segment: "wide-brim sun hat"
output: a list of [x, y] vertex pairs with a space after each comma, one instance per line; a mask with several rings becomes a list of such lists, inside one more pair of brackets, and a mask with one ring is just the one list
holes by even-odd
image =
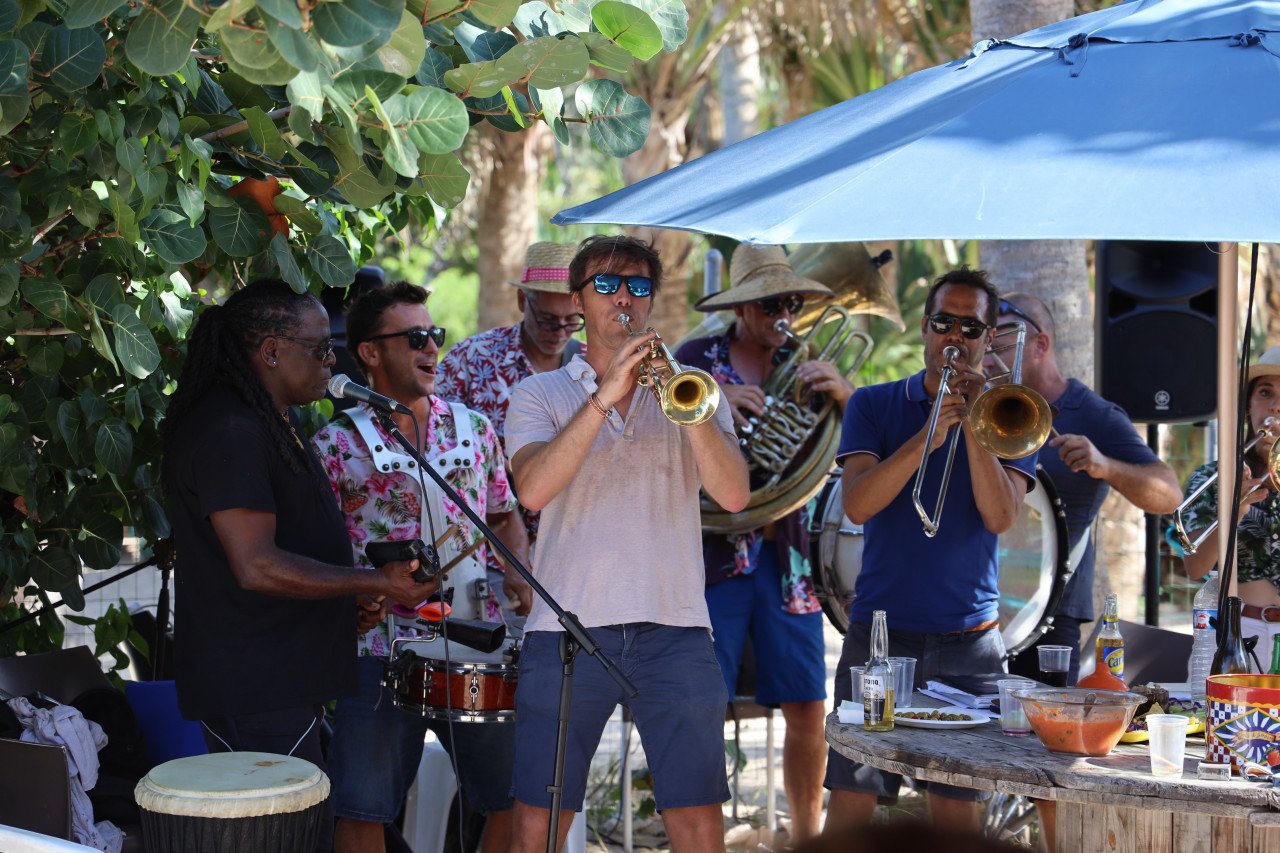
[[577, 252], [577, 245], [565, 244], [544, 241], [532, 244], [527, 250], [525, 264], [520, 280], [509, 281], [511, 285], [533, 291], [569, 294], [569, 266]]
[[1254, 362], [1248, 367], [1248, 380], [1251, 381], [1262, 376], [1280, 376], [1280, 344], [1269, 348]]
[[700, 299], [693, 307], [698, 310], [708, 312], [737, 307], [768, 298], [795, 294], [826, 299], [834, 296], [834, 292], [819, 282], [796, 274], [788, 262], [784, 250], [779, 246], [764, 246], [742, 243], [735, 249], [730, 263], [731, 285], [729, 289]]

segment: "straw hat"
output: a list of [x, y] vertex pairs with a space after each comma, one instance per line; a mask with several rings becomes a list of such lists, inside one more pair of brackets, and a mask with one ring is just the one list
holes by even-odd
[[1280, 344], [1269, 348], [1254, 362], [1248, 368], [1248, 380], [1251, 381], [1261, 376], [1280, 376]]
[[830, 298], [835, 294], [827, 287], [816, 281], [797, 275], [788, 263], [784, 250], [779, 246], [762, 246], [743, 243], [736, 248], [731, 258], [731, 289], [702, 298], [693, 306], [698, 310], [706, 312], [735, 307], [764, 299], [791, 294], [800, 294]]
[[538, 242], [527, 248], [525, 266], [519, 281], [509, 281], [511, 285], [533, 291], [568, 294], [569, 290], [569, 265], [578, 251], [575, 245], [550, 242]]

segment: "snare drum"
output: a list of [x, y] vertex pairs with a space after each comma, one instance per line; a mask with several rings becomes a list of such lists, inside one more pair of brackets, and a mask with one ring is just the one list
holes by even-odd
[[[1016, 525], [998, 538], [1000, 630], [1010, 658], [1032, 645], [1049, 628], [1072, 570], [1065, 511], [1050, 477], [1037, 468], [1037, 488], [1026, 494]], [[835, 473], [823, 488], [810, 524], [810, 551], [815, 591], [830, 622], [843, 634], [850, 624], [849, 612], [863, 555], [863, 526], [852, 523], [844, 514], [841, 476]]]
[[[508, 647], [497, 661], [471, 661], [433, 657], [407, 650], [402, 651], [387, 663], [384, 685], [392, 692], [395, 706], [432, 720], [450, 720], [461, 723], [486, 722], [505, 722], [514, 721], [518, 648]], [[434, 644], [410, 644], [420, 648]]]
[[311, 853], [330, 832], [330, 813], [326, 805], [330, 789], [329, 779], [314, 763], [288, 756], [256, 752], [227, 752], [174, 759], [154, 767], [136, 786], [135, 797], [141, 811], [145, 849], [174, 853]]

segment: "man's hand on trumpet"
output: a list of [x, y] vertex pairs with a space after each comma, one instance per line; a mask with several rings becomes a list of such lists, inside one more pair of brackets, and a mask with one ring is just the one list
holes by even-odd
[[597, 381], [597, 398], [607, 410], [626, 397], [636, 385], [640, 372], [641, 363], [647, 358], [651, 348], [649, 342], [658, 338], [656, 331], [649, 329], [627, 336], [615, 351], [606, 368], [605, 372]]

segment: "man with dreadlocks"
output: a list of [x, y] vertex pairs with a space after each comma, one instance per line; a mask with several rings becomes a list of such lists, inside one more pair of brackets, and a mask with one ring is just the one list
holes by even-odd
[[180, 708], [186, 718], [199, 720], [210, 751], [258, 751], [294, 755], [323, 767], [318, 724], [326, 701], [355, 691], [356, 596], [368, 596], [359, 621], [366, 631], [382, 614], [381, 598], [412, 605], [434, 592], [435, 584], [418, 584], [410, 576], [418, 561], [390, 563], [378, 572], [356, 570], [345, 525], [318, 459], [297, 431], [298, 419], [290, 409], [322, 398], [334, 358], [328, 318], [318, 299], [275, 279], [258, 279], [201, 314], [189, 341], [187, 357], [164, 424], [164, 478], [180, 567], [176, 579], [176, 677]]

